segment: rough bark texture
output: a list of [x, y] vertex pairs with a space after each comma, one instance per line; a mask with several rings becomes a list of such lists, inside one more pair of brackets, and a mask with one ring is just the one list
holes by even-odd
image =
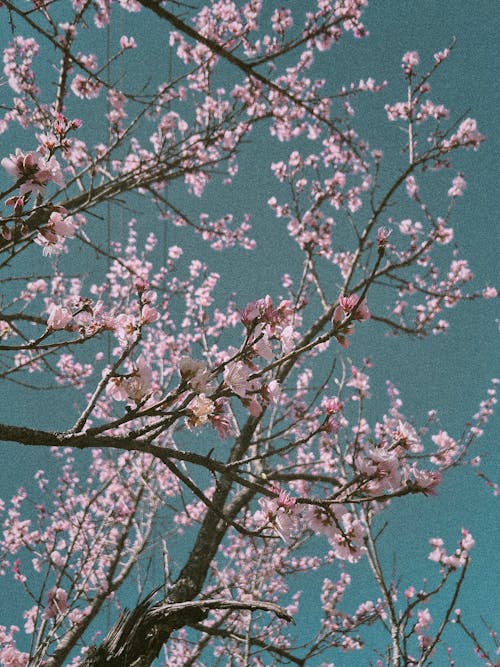
[[208, 611], [198, 608], [192, 608], [175, 612], [171, 614], [165, 613], [163, 618], [158, 618], [156, 611], [160, 605], [151, 603], [151, 599], [147, 599], [132, 611], [125, 611], [99, 647], [90, 649], [82, 667], [149, 667], [158, 656], [161, 649], [173, 631], [186, 625], [190, 625], [206, 618]]

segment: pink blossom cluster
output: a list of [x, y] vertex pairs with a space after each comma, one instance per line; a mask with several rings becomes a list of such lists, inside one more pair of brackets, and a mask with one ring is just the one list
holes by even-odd
[[11, 626], [8, 632], [5, 626], [0, 626], [0, 659], [5, 667], [28, 667], [29, 661], [29, 654], [25, 652], [16, 649], [14, 636], [20, 629], [16, 626]]
[[457, 147], [471, 148], [476, 151], [485, 140], [485, 137], [477, 130], [477, 122], [471, 118], [466, 118], [459, 126], [456, 132], [443, 141], [442, 147], [445, 152]]
[[430, 560], [440, 564], [446, 568], [453, 570], [464, 566], [469, 558], [469, 553], [474, 546], [475, 542], [470, 533], [465, 529], [463, 529], [461, 539], [457, 548], [452, 554], [448, 555], [444, 547], [444, 541], [440, 538], [431, 538], [430, 543], [433, 549], [429, 555]]
[[[42, 470], [36, 475], [42, 498], [35, 508], [35, 516], [29, 520], [21, 520], [21, 513], [26, 507], [26, 494], [22, 492], [13, 497], [7, 515], [3, 517], [0, 550], [9, 560], [29, 548], [30, 558], [14, 562], [14, 570], [23, 574], [22, 581], [29, 588], [32, 584], [25, 575], [48, 570], [59, 584], [52, 585], [42, 577], [39, 590], [33, 589], [33, 596], [43, 598], [43, 604], [31, 607], [25, 614], [25, 633], [30, 634], [37, 633], [50, 619], [52, 624], [49, 642], [67, 632], [67, 622], [70, 629], [80, 627], [79, 632], [87, 626], [96, 610], [103, 604], [107, 593], [112, 594], [113, 582], [128, 575], [135, 559], [143, 548], [145, 539], [151, 529], [151, 522], [159, 504], [159, 493], [168, 498], [177, 492], [177, 480], [149, 458], [133, 459], [129, 453], [123, 453], [115, 462], [98, 450], [94, 450], [87, 479], [80, 479], [81, 472], [76, 470], [74, 458], [68, 450], [54, 452], [62, 465], [62, 478], [51, 488]], [[16, 656], [20, 665], [28, 665], [26, 655], [16, 649], [12, 633], [0, 633], [0, 659], [10, 666], [6, 656]], [[70, 577], [74, 580], [70, 588], [62, 583]], [[95, 494], [96, 483], [103, 493]], [[137, 505], [137, 494], [144, 497]]]
[[35, 82], [35, 74], [32, 68], [33, 61], [37, 56], [39, 52], [39, 46], [34, 38], [25, 38], [21, 36], [15, 37], [10, 46], [4, 49], [3, 56], [4, 67], [3, 70], [8, 79], [8, 85], [17, 93], [22, 93], [33, 95], [37, 95], [40, 91]]
[[304, 520], [316, 534], [326, 535], [336, 558], [352, 562], [356, 562], [365, 554], [364, 540], [366, 533], [366, 528], [358, 518], [341, 505], [334, 505], [327, 508], [309, 507]]
[[353, 321], [365, 321], [371, 318], [365, 299], [359, 300], [358, 294], [352, 294], [348, 296], [341, 296], [339, 299], [339, 305], [335, 308], [332, 321], [334, 329], [334, 335], [341, 346], [345, 348], [349, 347], [349, 341], [347, 337], [354, 333]]
[[254, 515], [254, 519], [257, 524], [264, 526], [271, 525], [285, 542], [289, 541], [298, 524], [298, 514], [295, 499], [282, 489], [276, 489], [277, 497], [273, 498], [264, 497], [259, 499], [260, 508]]
[[131, 372], [123, 376], [111, 377], [106, 388], [106, 393], [116, 401], [131, 400], [137, 403], [141, 403], [147, 396], [150, 393], [152, 380], [152, 370], [142, 355], [141, 355], [133, 366]]
[[47, 161], [41, 151], [30, 151], [26, 153], [17, 148], [15, 154], [11, 154], [8, 158], [2, 158], [1, 163], [2, 167], [12, 176], [16, 179], [16, 185], [19, 185], [19, 196], [22, 197], [27, 194], [32, 192], [36, 194], [44, 194], [47, 183], [52, 182], [62, 186], [64, 182], [60, 166], [56, 158], [52, 155]]

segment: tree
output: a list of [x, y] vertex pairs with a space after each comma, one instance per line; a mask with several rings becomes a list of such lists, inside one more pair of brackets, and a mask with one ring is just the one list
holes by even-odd
[[[61, 409], [50, 411], [47, 428], [28, 410], [23, 424], [0, 423], [2, 441], [51, 449], [58, 472], [54, 478], [40, 470], [29, 492], [22, 489], [4, 506], [1, 548], [4, 576], [13, 575], [24, 595], [24, 631], [4, 626], [0, 633], [1, 665], [93, 666], [200, 665], [332, 664], [337, 652], [358, 650], [375, 627], [376, 665], [429, 665], [451, 643], [450, 625], [462, 628], [486, 664], [494, 664], [493, 652], [455, 609], [475, 541], [465, 528], [452, 548], [437, 537], [431, 538], [429, 579], [405, 587], [382, 559], [387, 509], [414, 497], [432, 497], [452, 470], [478, 461], [473, 445], [494, 409], [496, 379], [460, 437], [451, 437], [432, 412], [419, 424], [405, 413], [397, 387], [388, 384], [389, 407], [375, 415], [371, 406], [368, 341], [379, 332], [419, 339], [448, 329], [443, 312], [467, 300], [497, 297], [495, 288], [469, 289], [472, 272], [453, 241], [452, 214], [467, 181], [454, 165], [464, 152], [478, 150], [484, 138], [471, 116], [456, 117], [430, 94], [430, 84], [450, 56], [455, 42], [422, 63], [416, 51], [403, 54], [399, 100], [386, 105], [387, 120], [404, 130], [391, 154], [372, 147], [357, 129], [356, 106], [384, 91], [386, 83], [368, 79], [336, 86], [323, 78], [324, 56], [346, 40], [364, 38], [363, 0], [318, 1], [268, 9], [258, 0], [238, 3], [222, 0], [196, 10], [183, 2], [79, 0], [70, 2], [5, 0], [0, 7], [2, 24], [9, 27], [4, 53], [1, 132], [13, 146], [2, 159], [2, 381], [22, 388], [26, 406], [48, 393]], [[267, 210], [282, 223], [273, 241], [276, 266], [284, 274], [280, 285], [245, 302], [235, 293], [241, 252], [255, 250], [249, 215], [236, 204], [239, 197], [251, 208], [250, 174], [266, 164], [276, 182]], [[305, 638], [293, 629], [300, 616], [300, 580], [317, 584], [317, 628]], [[377, 595], [350, 590], [350, 573], [368, 563]], [[277, 145], [256, 166], [245, 154], [264, 137]], [[153, 33], [169, 43], [171, 59], [155, 61]], [[135, 74], [142, 50], [143, 79]]]

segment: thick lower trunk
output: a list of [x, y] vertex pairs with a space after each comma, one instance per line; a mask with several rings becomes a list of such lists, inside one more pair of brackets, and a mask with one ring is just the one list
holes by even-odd
[[[209, 508], [197, 536], [195, 543], [177, 580], [170, 590], [167, 597], [159, 602], [153, 603], [151, 597], [140, 604], [132, 611], [123, 613], [99, 647], [91, 648], [81, 667], [150, 667], [173, 632], [183, 627], [197, 623], [206, 618], [208, 611], [201, 608], [189, 608], [170, 612], [164, 609], [165, 605], [191, 601], [201, 593], [210, 565], [227, 530], [229, 521], [234, 520], [241, 508], [249, 502], [254, 492], [248, 488], [237, 501], [228, 503], [233, 481], [231, 476], [223, 473], [217, 485], [212, 501], [213, 510]], [[247, 422], [232, 450], [230, 461], [238, 460], [247, 448], [259, 419], [251, 417]], [[221, 518], [226, 509], [228, 522]]]
[[[182, 627], [196, 623], [206, 618], [208, 612], [200, 608], [191, 608], [169, 614], [167, 611], [162, 618], [158, 617], [157, 608], [160, 604], [152, 604], [150, 599], [140, 604], [131, 612], [124, 612], [98, 648], [91, 648], [81, 667], [150, 667], [158, 656], [163, 646], [168, 640], [172, 632]], [[162, 607], [170, 601], [168, 599], [161, 602]]]

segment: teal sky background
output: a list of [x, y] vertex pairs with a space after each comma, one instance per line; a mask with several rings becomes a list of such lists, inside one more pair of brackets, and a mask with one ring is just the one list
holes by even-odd
[[[385, 92], [367, 96], [356, 105], [359, 111], [354, 125], [373, 147], [395, 155], [393, 169], [397, 170], [403, 163], [392, 147], [403, 144], [397, 124], [387, 122], [383, 104], [405, 98], [400, 62], [404, 51], [418, 50], [422, 63], [431, 65], [433, 54], [457, 40], [455, 51], [433, 81], [432, 101], [444, 103], [456, 115], [473, 116], [488, 140], [477, 153], [463, 152], [445, 178], [449, 181], [462, 168], [468, 185], [464, 197], [458, 200], [452, 220], [462, 257], [467, 257], [476, 277], [474, 286], [498, 285], [500, 138], [499, 118], [500, 98], [500, 3], [494, 0], [373, 0], [365, 11], [364, 22], [371, 35], [362, 41], [348, 37], [320, 58], [323, 76], [333, 82], [332, 88], [371, 76], [378, 82], [387, 79], [389, 84]], [[368, 355], [375, 364], [371, 374], [372, 416], [380, 415], [388, 406], [385, 383], [388, 378], [400, 389], [406, 415], [422, 420], [429, 409], [438, 407], [442, 427], [455, 437], [461, 433], [464, 423], [476, 412], [479, 402], [485, 398], [490, 378], [500, 376], [498, 348], [498, 307], [496, 301], [474, 301], [445, 314], [452, 326], [446, 335], [422, 340], [374, 337], [372, 323], [359, 327], [349, 354], [355, 360]], [[442, 536], [450, 548], [457, 542], [461, 527], [468, 528], [476, 540], [473, 561], [459, 603], [469, 620], [483, 616], [494, 623], [500, 616], [500, 528], [498, 500], [470, 470], [452, 472], [435, 498], [408, 498], [389, 509], [390, 524], [385, 537], [386, 568], [394, 563], [403, 580], [416, 586], [433, 567], [427, 561], [429, 537]], [[250, 213], [259, 250], [252, 253], [235, 250], [220, 255], [209, 250], [190, 235], [184, 235], [192, 256], [202, 253], [210, 267], [222, 274], [220, 294], [236, 291], [238, 305], [267, 294], [281, 294], [280, 280], [288, 265], [276, 263], [276, 246], [285, 233], [283, 221], [276, 220], [266, 201], [277, 191], [277, 181], [265, 165], [289, 155], [292, 147], [271, 142], [265, 130], [254, 130], [240, 160], [240, 172], [230, 189], [212, 185], [201, 200], [188, 199], [180, 185], [172, 186], [173, 197], [194, 214]], [[1, 384], [0, 420], [46, 428], [62, 428], [70, 424], [74, 395], [70, 399], [61, 392], [26, 394], [14, 386]], [[145, 72], [155, 78], [165, 72], [170, 55], [164, 26], [150, 23], [145, 13], [139, 31], [137, 19], [126, 17], [112, 27], [112, 34], [134, 34], [139, 45], [126, 76], [141, 82]], [[5, 500], [20, 486], [30, 488], [34, 471], [53, 467], [48, 452], [2, 443], [3, 462], [0, 468], [0, 496]], [[495, 414], [475, 450], [484, 457], [484, 470], [500, 482], [500, 418]], [[0, 583], [7, 595], [0, 595], [0, 624], [22, 623], [13, 597], [15, 589], [5, 580]], [[364, 565], [352, 570], [357, 601], [374, 589]], [[2, 157], [18, 145], [28, 149], [28, 136], [15, 129], [0, 138]], [[368, 653], [331, 656], [337, 667], [368, 664]], [[475, 665], [468, 642], [460, 640], [454, 656], [458, 665]], [[307, 618], [314, 620], [314, 576], [304, 598]], [[182, 245], [183, 230], [166, 228], [163, 242]], [[293, 247], [286, 261], [292, 266], [301, 259]], [[5, 23], [0, 29], [2, 44], [10, 39]], [[85, 132], [101, 131], [85, 118]], [[121, 223], [117, 216], [111, 229], [118, 234]], [[139, 54], [147, 41], [148, 62]], [[49, 268], [39, 253], [41, 272]], [[231, 275], [231, 285], [224, 284], [224, 275]]]

